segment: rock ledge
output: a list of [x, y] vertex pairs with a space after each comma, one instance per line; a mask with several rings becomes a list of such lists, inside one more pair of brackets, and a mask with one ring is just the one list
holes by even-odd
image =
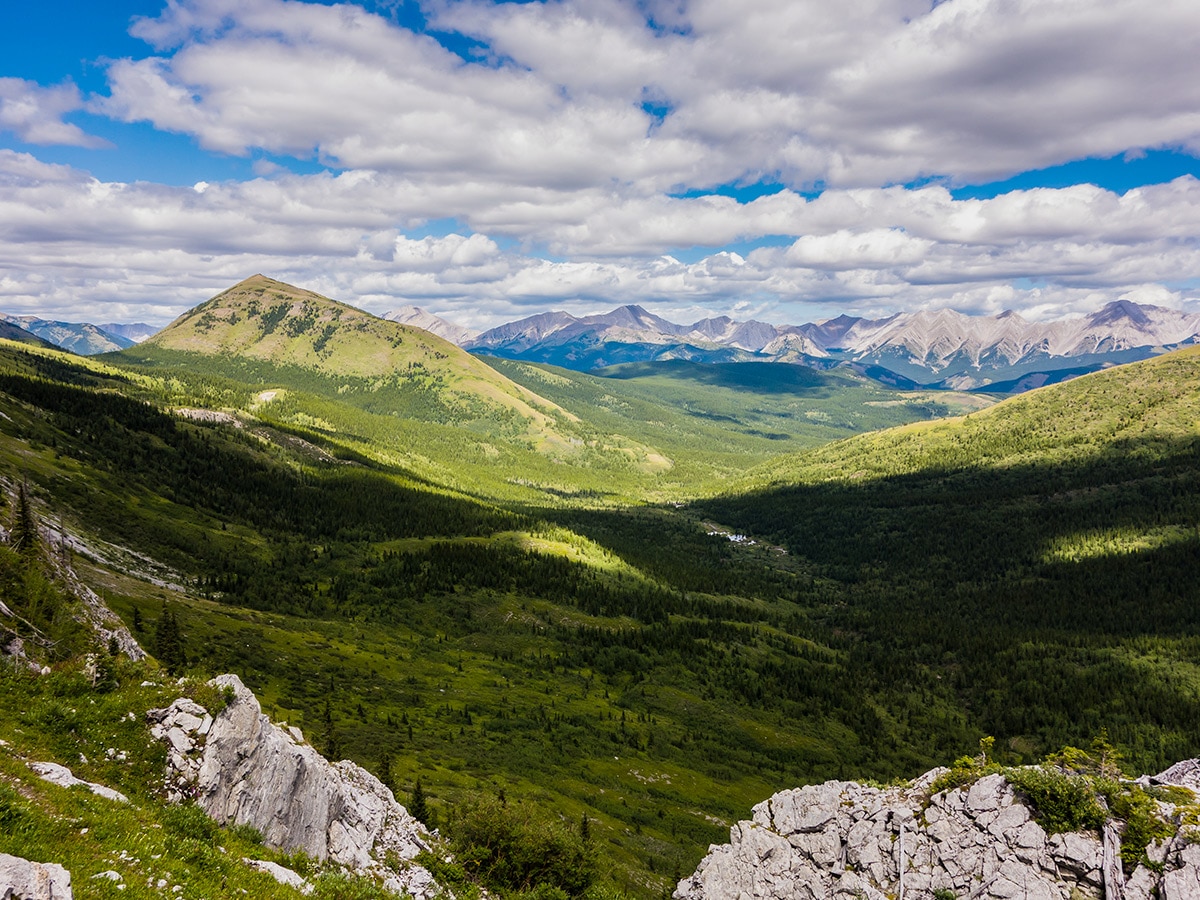
[[389, 789], [374, 776], [349, 760], [332, 764], [290, 732], [268, 721], [254, 695], [235, 675], [221, 675], [209, 683], [232, 694], [227, 707], [213, 715], [190, 699], [179, 698], [168, 707], [147, 712], [154, 736], [168, 744], [168, 790], [175, 801], [192, 798], [215, 820], [224, 825], [250, 825], [261, 833], [267, 845], [291, 852], [301, 851], [320, 861], [330, 860], [356, 872], [377, 874], [391, 890], [408, 893], [418, 900], [429, 900], [441, 892], [429, 871], [412, 862], [398, 875], [382, 864], [389, 857], [409, 862], [430, 846], [430, 833], [397, 802]]
[[[754, 807], [751, 819], [732, 826], [729, 844], [712, 846], [694, 874], [678, 883], [675, 900], [817, 900], [824, 897], [852, 900], [930, 900], [952, 896], [961, 900], [1080, 900], [1103, 897], [1107, 900], [1200, 900], [1200, 844], [1191, 843], [1188, 829], [1180, 826], [1182, 810], [1160, 800], [1162, 818], [1176, 823], [1175, 834], [1164, 843], [1152, 843], [1146, 852], [1153, 866], [1140, 865], [1126, 880], [1119, 860], [1119, 823], [1108, 822], [1102, 835], [1086, 832], [1048, 835], [1017, 791], [1002, 774], [990, 774], [967, 786], [930, 794], [933, 783], [946, 769], [937, 769], [901, 787], [877, 788], [838, 780], [779, 793]], [[1190, 788], [1181, 775], [1198, 771], [1195, 762], [1175, 766], [1149, 782]]]

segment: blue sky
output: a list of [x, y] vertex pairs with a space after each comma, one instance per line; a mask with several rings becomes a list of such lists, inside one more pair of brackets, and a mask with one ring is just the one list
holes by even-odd
[[677, 320], [726, 313], [778, 322], [945, 307], [986, 314], [1012, 308], [1035, 320], [1084, 313], [1120, 297], [1195, 310], [1200, 269], [1200, 6], [1168, 0], [1149, 8], [1136, 2], [863, 0], [851, 5], [786, 0], [500, 3], [445, 0], [323, 4], [286, 0], [51, 2], [6, 7], [0, 44], [0, 310], [86, 320], [162, 321], [258, 270], [379, 312], [411, 303], [478, 327], [557, 307], [582, 314], [633, 301]]

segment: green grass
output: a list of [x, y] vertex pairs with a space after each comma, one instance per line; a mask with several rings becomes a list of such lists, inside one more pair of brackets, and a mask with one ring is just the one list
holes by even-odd
[[[261, 845], [249, 828], [219, 829], [197, 806], [170, 806], [159, 796], [165, 764], [164, 745], [151, 739], [143, 714], [184, 694], [211, 704], [216, 698], [201, 684], [159, 684], [153, 670], [126, 664], [118, 668], [122, 688], [98, 693], [79, 672], [68, 667], [44, 677], [6, 670], [0, 673], [0, 772], [0, 851], [40, 862], [56, 862], [70, 871], [75, 898], [155, 898], [168, 895], [205, 900], [216, 897], [296, 898], [302, 894], [245, 865], [242, 858], [265, 859], [293, 868], [314, 881], [318, 900], [353, 897], [368, 900], [390, 896], [365, 878], [348, 878], [303, 856], [282, 854]], [[41, 780], [28, 767], [30, 761], [52, 761], [68, 766], [76, 776], [119, 790], [131, 800], [127, 805], [100, 797], [82, 788], [64, 789]], [[95, 877], [106, 871], [120, 874], [120, 882]], [[156, 682], [144, 687], [132, 686], [148, 679]]]
[[[656, 896], [755, 803], [783, 787], [830, 778], [910, 777], [995, 733], [1002, 762], [1023, 762], [1107, 728], [1142, 770], [1194, 755], [1200, 743], [1200, 656], [1194, 574], [1200, 517], [1195, 354], [1178, 354], [1081, 379], [948, 422], [909, 425], [778, 457], [778, 447], [938, 410], [842, 375], [791, 370], [786, 392], [763, 371], [641, 367], [609, 379], [512, 362], [495, 365], [562, 409], [550, 417], [561, 444], [531, 440], [520, 421], [441, 421], [394, 384], [361, 382], [261, 360], [240, 362], [161, 353], [139, 365], [0, 350], [0, 471], [27, 478], [43, 512], [89, 538], [98, 558], [75, 563], [128, 623], [138, 611], [148, 640], [166, 601], [178, 613], [193, 666], [241, 674], [273, 717], [298, 724], [319, 747], [329, 740], [373, 771], [386, 750], [402, 799], [419, 774], [439, 822], [452, 822], [452, 808], [484, 795], [529, 804], [567, 826], [588, 815], [609, 888]], [[187, 422], [156, 407], [226, 406], [241, 426]], [[750, 534], [758, 543], [733, 543], [720, 532]], [[159, 568], [104, 542], [154, 557]], [[182, 590], [154, 586], [149, 570]], [[771, 421], [792, 438], [767, 437]]]

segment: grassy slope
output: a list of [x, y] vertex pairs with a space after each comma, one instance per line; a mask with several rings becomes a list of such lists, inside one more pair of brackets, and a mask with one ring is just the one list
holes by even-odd
[[881, 433], [848, 439], [800, 456], [782, 456], [751, 472], [729, 490], [743, 492], [768, 484], [811, 483], [839, 479], [874, 479], [931, 470], [1079, 462], [1104, 456], [1123, 443], [1190, 441], [1195, 438], [1200, 404], [1200, 349], [1189, 348], [1139, 363], [1095, 373], [1011, 399], [983, 411], [947, 421], [916, 423]]
[[231, 405], [273, 422], [311, 432], [386, 463], [403, 467], [438, 484], [515, 501], [606, 503], [694, 494], [779, 452], [784, 444], [809, 446], [849, 433], [985, 405], [986, 398], [903, 394], [846, 372], [822, 373], [790, 365], [701, 366], [680, 362], [618, 368], [608, 380], [534, 365], [477, 359], [425, 332], [379, 319], [335, 301], [256, 275], [185, 314], [152, 340], [112, 358], [114, 363], [136, 364], [145, 372], [187, 372], [186, 378], [240, 383], [249, 389]]
[[[332, 869], [326, 870], [301, 855], [288, 856], [262, 846], [249, 829], [217, 829], [197, 807], [169, 807], [155, 790], [165, 766], [165, 745], [151, 739], [143, 716], [147, 709], [165, 706], [178, 696], [191, 696], [212, 707], [216, 693], [199, 683], [163, 683], [159, 672], [126, 664], [117, 673], [127, 687], [96, 691], [78, 670], [64, 668], [47, 678], [0, 670], [0, 847], [1, 852], [65, 866], [72, 875], [73, 895], [80, 900], [120, 897], [129, 900], [175, 896], [189, 900], [242, 896], [286, 900], [303, 896], [242, 863], [244, 857], [274, 861], [304, 873], [319, 885], [312, 900], [353, 897], [363, 900], [392, 897], [365, 880], [347, 879]], [[27, 766], [32, 760], [65, 763], [76, 776], [122, 791], [131, 801], [127, 805], [94, 795], [81, 788], [64, 789], [39, 779]], [[97, 875], [113, 871], [122, 877], [119, 883]]]
[[[780, 786], [833, 776], [910, 774], [972, 748], [981, 730], [995, 732], [1013, 759], [1084, 739], [1105, 723], [1143, 765], [1196, 752], [1196, 630], [1169, 590], [1195, 553], [1194, 355], [1154, 360], [1177, 368], [1117, 370], [1025, 397], [951, 425], [918, 426], [842, 442], [758, 471], [745, 485], [768, 489], [687, 509], [504, 511], [453, 493], [428, 493], [408, 468], [365, 458], [341, 464], [297, 449], [283, 430], [264, 443], [246, 429], [149, 421], [121, 432], [100, 421], [49, 418], [20, 401], [0, 404], [0, 462], [7, 473], [24, 471], [73, 526], [150, 550], [181, 570], [197, 590], [186, 597], [101, 565], [91, 575], [126, 619], [156, 619], [166, 596], [178, 604], [191, 647], [204, 647], [206, 665], [239, 671], [278, 714], [317, 732], [328, 697], [341, 744], [370, 768], [383, 747], [393, 751], [402, 780], [423, 774], [443, 817], [453, 801], [475, 791], [503, 790], [576, 819], [582, 810], [594, 817], [616, 882], [657, 892], [677, 864], [687, 871], [725, 823]], [[210, 373], [181, 378], [165, 368], [124, 372], [52, 355], [7, 354], [7, 369], [183, 405], [246, 406], [261, 392]], [[1038, 557], [1044, 538], [1106, 532], [1115, 510], [1158, 545], [1131, 553], [1093, 553], [1082, 566]], [[239, 507], [236, 492], [188, 490], [189, 469], [165, 463], [211, 454], [214, 472], [252, 471], [264, 502]], [[553, 572], [495, 583], [514, 544], [539, 547], [545, 559], [572, 560], [567, 591]], [[1127, 614], [1133, 589], [1148, 584], [1155, 617], [1124, 631], [1091, 614], [1092, 589]], [[705, 517], [775, 537], [790, 553], [704, 535], [694, 520]], [[355, 486], [412, 510], [409, 523], [373, 505], [320, 507]], [[550, 396], [563, 407], [629, 383], [581, 377]], [[404, 560], [450, 566], [451, 581], [414, 594]], [[417, 537], [433, 531], [485, 555], [456, 563]], [[351, 461], [346, 433], [312, 426], [304, 434]], [[649, 390], [609, 421], [617, 434], [642, 417]], [[675, 415], [686, 421], [692, 388], [680, 387]], [[368, 421], [328, 400], [308, 395], [358, 425]], [[575, 466], [562, 469], [565, 487], [592, 477]], [[245, 576], [237, 590], [212, 579], [224, 572]], [[568, 377], [531, 366], [521, 378]], [[226, 593], [221, 605], [201, 599], [204, 591]]]
[[409, 392], [437, 394], [429, 400], [446, 416], [460, 422], [491, 416], [515, 416], [524, 421], [529, 434], [550, 439], [555, 409], [539, 397], [501, 377], [458, 347], [425, 331], [388, 321], [308, 291], [256, 274], [186, 313], [130, 353], [134, 359], [163, 350], [227, 358], [235, 357], [309, 370], [331, 379], [368, 380], [375, 391], [389, 384], [404, 386]]
[[[408, 488], [403, 474], [290, 456], [284, 446], [263, 443], [236, 429], [163, 420], [119, 401], [114, 392], [177, 389], [143, 374], [131, 385], [99, 361], [12, 353], [6, 369], [78, 385], [85, 393], [56, 391], [35, 408], [27, 398], [43, 381], [5, 382], [26, 400], [0, 401], [0, 458], [6, 471], [26, 474], [39, 500], [72, 529], [138, 549], [181, 571], [157, 573], [174, 583], [191, 583], [229, 564], [233, 571], [262, 575], [262, 593], [249, 593], [245, 602], [318, 600], [324, 612], [306, 618], [233, 609], [160, 588], [118, 570], [143, 574], [140, 560], [95, 542], [96, 551], [111, 562], [90, 565], [89, 579], [128, 618], [139, 608], [146, 623], [156, 620], [166, 599], [178, 605], [192, 649], [203, 646], [207, 670], [238, 670], [281, 713], [311, 731], [320, 727], [325, 699], [332, 698], [342, 743], [354, 757], [374, 768], [382, 746], [395, 750], [400, 775], [423, 774], [443, 815], [446, 803], [487, 783], [571, 815], [588, 809], [620, 879], [658, 885], [677, 865], [692, 865], [705, 844], [721, 835], [707, 817], [726, 820], [769, 790], [753, 752], [733, 763], [722, 757], [730, 736], [711, 733], [712, 722], [726, 723], [736, 736], [759, 717], [700, 699], [686, 669], [673, 676], [679, 687], [647, 693], [642, 676], [610, 662], [601, 676], [586, 660], [561, 661], [575, 642], [559, 625], [636, 629], [632, 618], [588, 616], [559, 601], [489, 588], [437, 593], [398, 613], [370, 606], [369, 584], [360, 603], [335, 599], [335, 582], [372, 569], [382, 554], [423, 549], [401, 517], [371, 522], [366, 506], [355, 514], [375, 531], [369, 536], [343, 534], [330, 507], [323, 515], [288, 519], [290, 505], [327, 481], [333, 491], [350, 476], [369, 480], [373, 497]], [[647, 579], [588, 542], [557, 528], [513, 533], [520, 521], [461, 499], [403, 493], [412, 517], [433, 504], [437, 523], [416, 526], [418, 534], [472, 528], [495, 537], [478, 545], [535, 549], [543, 556], [573, 560], [619, 591], [636, 588]], [[697, 744], [700, 754], [691, 762], [676, 759], [672, 742]], [[252, 477], [249, 488], [226, 491], [221, 473]], [[211, 479], [190, 492], [192, 465]], [[301, 545], [316, 538], [322, 551], [311, 561]], [[579, 682], [579, 698], [560, 692], [565, 681]], [[411, 740], [399, 724], [406, 718], [416, 731]], [[480, 739], [463, 741], [467, 727]], [[122, 425], [131, 416], [148, 418]]]
[[603, 376], [518, 361], [487, 357], [488, 365], [574, 414], [591, 444], [652, 448], [641, 467], [654, 479], [642, 479], [645, 497], [670, 501], [711, 491], [755, 463], [798, 447], [812, 447], [853, 433], [988, 406], [989, 398], [950, 393], [899, 392], [847, 371], [822, 372], [786, 364], [743, 363], [706, 365], [679, 361], [627, 365], [605, 370]]
[[779, 459], [749, 474], [735, 492], [699, 510], [729, 526], [778, 542], [829, 585], [828, 627], [857, 635], [859, 664], [890, 677], [905, 691], [926, 695], [949, 683], [979, 727], [1004, 738], [1014, 753], [1053, 746], [1104, 726], [1148, 767], [1196, 754], [1200, 740], [1194, 721], [1200, 709], [1200, 672], [1195, 635], [1200, 627], [1194, 572], [1200, 549], [1200, 350], [1186, 350], [1030, 393], [959, 420], [910, 426], [840, 442], [803, 455]]

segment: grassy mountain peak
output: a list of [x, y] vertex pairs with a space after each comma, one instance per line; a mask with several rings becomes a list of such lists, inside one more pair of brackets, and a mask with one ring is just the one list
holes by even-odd
[[377, 390], [389, 380], [436, 394], [439, 404], [467, 419], [496, 412], [526, 420], [529, 431], [544, 434], [561, 411], [553, 404], [496, 372], [453, 344], [425, 330], [386, 320], [316, 293], [256, 274], [188, 311], [139, 347], [137, 355], [163, 350], [260, 361], [279, 367], [309, 370], [327, 378], [370, 379]]

